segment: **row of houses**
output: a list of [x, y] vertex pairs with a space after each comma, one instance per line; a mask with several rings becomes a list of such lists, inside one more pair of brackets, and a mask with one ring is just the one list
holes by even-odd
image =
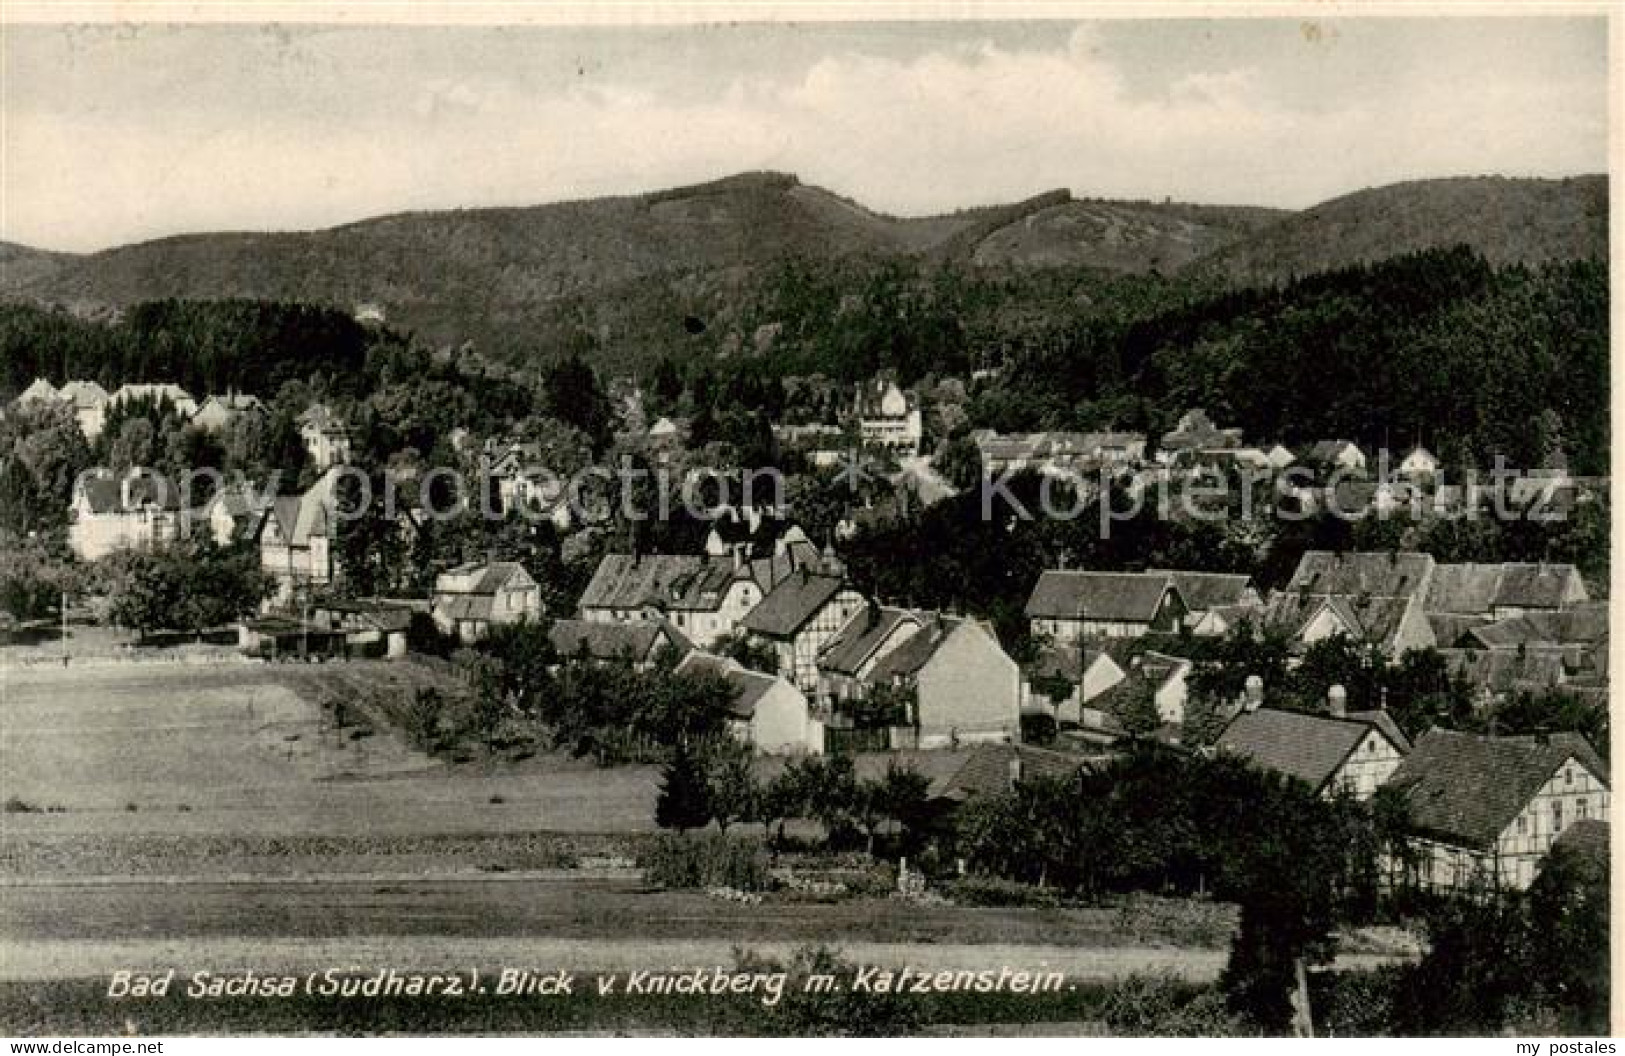
[[1288, 584], [1264, 600], [1247, 576], [1154, 569], [1136, 573], [1053, 570], [1041, 574], [1024, 610], [1033, 635], [1045, 643], [1023, 673], [1023, 711], [1048, 714], [1060, 723], [1108, 736], [1116, 732], [1113, 704], [1132, 693], [1149, 693], [1165, 726], [1183, 723], [1189, 661], [1134, 646], [1135, 640], [1160, 635], [1218, 636], [1243, 623], [1282, 630], [1295, 653], [1338, 635], [1375, 647], [1392, 661], [1412, 649], [1438, 648], [1452, 672], [1480, 692], [1487, 707], [1521, 691], [1560, 689], [1605, 703], [1607, 688], [1607, 603], [1592, 602], [1573, 565], [1543, 563], [1439, 564], [1428, 554], [1311, 551], [1304, 555]]
[[1221, 732], [1214, 750], [1301, 781], [1322, 796], [1346, 795], [1366, 801], [1385, 788], [1392, 790], [1406, 813], [1409, 858], [1387, 862], [1391, 877], [1432, 889], [1458, 890], [1477, 885], [1527, 889], [1552, 845], [1575, 825], [1606, 821], [1611, 800], [1608, 767], [1584, 737], [1570, 732], [1498, 738], [1434, 728], [1412, 744], [1385, 711], [1347, 712], [1339, 687], [1333, 687], [1325, 716], [1261, 706], [1262, 690], [1255, 684], [1248, 704]]
[[[200, 401], [181, 386], [171, 383], [140, 383], [123, 385], [111, 394], [93, 380], [70, 380], [58, 388], [45, 378], [37, 378], [16, 398], [19, 405], [34, 403], [64, 403], [71, 406], [80, 429], [87, 439], [94, 442], [103, 431], [107, 417], [119, 404], [141, 400], [167, 401], [181, 418], [198, 429], [216, 433], [224, 432], [233, 422], [243, 417], [266, 418], [270, 412], [258, 396], [233, 392], [207, 395]], [[345, 462], [351, 457], [353, 430], [325, 404], [317, 403], [306, 409], [299, 418], [300, 434], [315, 464], [319, 469]]]

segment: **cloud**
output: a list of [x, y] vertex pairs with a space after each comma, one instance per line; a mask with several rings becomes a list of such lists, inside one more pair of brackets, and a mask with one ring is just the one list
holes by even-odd
[[[1085, 25], [1059, 41], [999, 43], [969, 26], [960, 39], [918, 48], [837, 46], [795, 61], [709, 68], [702, 38], [677, 62], [593, 75], [572, 49], [527, 48], [523, 39], [459, 52], [428, 29], [400, 30], [366, 39], [339, 34], [289, 40], [259, 34], [240, 43], [255, 62], [233, 62], [232, 37], [205, 46], [162, 35], [97, 40], [67, 73], [19, 40], [10, 42], [0, 237], [55, 248], [86, 249], [185, 230], [318, 227], [400, 209], [527, 203], [650, 189], [756, 168], [787, 169], [887, 212], [915, 214], [1017, 198], [1062, 185], [1080, 194], [1304, 206], [1359, 187], [1413, 177], [1467, 173], [1566, 174], [1606, 167], [1606, 78], [1602, 68], [1557, 61], [1536, 45], [1487, 60], [1468, 38], [1457, 51], [1404, 63], [1350, 32], [1313, 42], [1321, 51], [1282, 56], [1263, 46], [1201, 61], [1146, 60], [1156, 49], [1125, 50], [1120, 34]], [[160, 54], [176, 67], [161, 76], [143, 59]]]

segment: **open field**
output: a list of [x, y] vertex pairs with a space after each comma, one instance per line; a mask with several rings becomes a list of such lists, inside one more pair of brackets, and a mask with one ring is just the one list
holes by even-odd
[[[603, 768], [554, 757], [455, 764], [428, 759], [385, 729], [337, 731], [311, 699], [315, 680], [342, 672], [341, 685], [397, 686], [406, 669], [378, 663], [292, 670], [253, 664], [77, 664], [0, 671], [0, 797], [28, 807], [0, 814], [0, 1030], [11, 1033], [512, 1030], [727, 1033], [791, 1030], [749, 1003], [666, 998], [552, 1002], [482, 995], [461, 1003], [169, 999], [139, 1007], [106, 998], [106, 979], [117, 970], [297, 973], [339, 968], [619, 971], [733, 966], [740, 950], [785, 962], [804, 945], [835, 947], [849, 964], [981, 971], [1005, 966], [1064, 972], [1070, 990], [1021, 1004], [1006, 995], [928, 1010], [924, 1024], [1067, 1022], [1069, 1031], [1091, 1030], [1104, 987], [1130, 973], [1153, 974], [1200, 988], [1218, 978], [1234, 920], [1229, 907], [1186, 902], [1062, 909], [981, 909], [864, 896], [825, 900], [779, 893], [756, 905], [648, 887], [629, 862], [651, 831], [657, 771], [650, 767]], [[1380, 954], [1348, 960], [1353, 967], [1385, 959]]]
[[519, 765], [443, 764], [425, 758], [384, 729], [362, 737], [326, 726], [320, 709], [286, 686], [287, 674], [272, 665], [125, 665], [0, 671], [0, 799], [16, 799], [40, 812], [8, 813], [3, 826], [8, 834], [380, 834], [645, 831], [651, 828], [657, 773], [647, 766], [604, 770], [573, 761], [541, 757]]

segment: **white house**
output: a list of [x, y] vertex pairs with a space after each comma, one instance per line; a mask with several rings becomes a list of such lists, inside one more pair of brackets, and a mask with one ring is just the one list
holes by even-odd
[[493, 562], [488, 564], [467, 563], [437, 575], [431, 601], [431, 614], [437, 627], [444, 633], [453, 634], [466, 643], [484, 638], [494, 626], [539, 620], [543, 612], [539, 585], [518, 562]]
[[299, 417], [300, 436], [315, 466], [322, 470], [348, 462], [352, 456], [353, 434], [349, 426], [324, 404], [318, 403], [306, 409]]
[[1021, 677], [1019, 666], [1004, 652], [991, 628], [979, 620], [930, 613], [915, 632], [879, 660], [864, 678], [869, 685], [912, 690], [915, 698], [911, 717], [913, 747], [924, 749], [951, 747], [969, 743], [1019, 740]]
[[226, 430], [234, 420], [243, 415], [265, 416], [267, 412], [262, 402], [254, 395], [229, 393], [224, 395], [210, 395], [205, 399], [191, 419], [191, 424], [202, 430], [218, 433]]
[[1349, 795], [1358, 800], [1368, 800], [1398, 770], [1412, 745], [1385, 711], [1347, 712], [1322, 715], [1260, 707], [1250, 702], [1223, 730], [1215, 743], [1216, 752], [1239, 757], [1261, 768], [1298, 778], [1320, 796]]
[[132, 468], [121, 478], [109, 472], [84, 474], [76, 481], [70, 511], [68, 541], [75, 554], [82, 560], [93, 561], [120, 549], [147, 549], [179, 538], [184, 531], [178, 498], [174, 486], [158, 475], [139, 468]]
[[155, 402], [167, 400], [183, 420], [189, 420], [199, 408], [196, 400], [181, 386], [170, 383], [150, 383], [146, 384], [127, 384], [118, 389], [107, 401], [107, 410], [124, 402], [142, 399], [149, 399]]
[[694, 650], [675, 669], [680, 673], [708, 673], [724, 678], [734, 689], [736, 695], [730, 703], [729, 730], [737, 739], [752, 746], [758, 753], [773, 755], [818, 755], [824, 752], [823, 725], [812, 713], [805, 695], [785, 678], [748, 670], [733, 660]]
[[1439, 460], [1426, 449], [1418, 445], [1407, 454], [1398, 467], [1398, 474], [1407, 480], [1418, 483], [1430, 481], [1436, 478], [1440, 468]]
[[1427, 889], [1452, 890], [1476, 884], [1519, 890], [1529, 887], [1552, 843], [1577, 822], [1608, 817], [1611, 804], [1608, 766], [1579, 734], [1564, 732], [1536, 736], [1488, 737], [1433, 728], [1425, 734], [1387, 783], [1402, 795], [1407, 813], [1408, 842], [1416, 863], [1410, 879]]
[[1046, 635], [1055, 643], [1074, 642], [1083, 637], [1125, 638], [1176, 631], [1190, 609], [1168, 573], [1133, 573], [1051, 570], [1043, 572], [1029, 597], [1025, 610], [1034, 635]]
[[917, 456], [923, 435], [923, 419], [919, 406], [892, 380], [878, 379], [859, 387], [856, 411], [860, 439], [864, 444], [883, 448], [899, 456]]

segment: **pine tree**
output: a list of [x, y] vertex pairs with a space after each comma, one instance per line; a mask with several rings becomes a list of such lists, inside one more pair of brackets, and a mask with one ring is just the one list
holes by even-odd
[[661, 828], [683, 830], [705, 827], [711, 819], [708, 783], [703, 769], [686, 744], [680, 742], [672, 758], [663, 770], [662, 785], [656, 804], [656, 822]]

